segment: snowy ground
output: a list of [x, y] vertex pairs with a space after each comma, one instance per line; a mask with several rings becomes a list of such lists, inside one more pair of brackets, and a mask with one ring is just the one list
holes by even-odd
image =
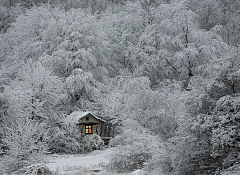
[[[52, 171], [56, 171], [61, 174], [72, 174], [79, 173], [79, 171], [84, 171], [89, 172], [87, 171], [96, 172], [101, 172], [102, 167], [106, 165], [109, 161], [108, 156], [109, 155], [113, 152], [115, 148], [111, 147], [103, 150], [97, 150], [92, 152], [92, 153], [85, 155], [60, 155], [62, 156], [56, 155], [50, 158], [51, 160], [45, 165]], [[100, 173], [95, 173], [98, 174]]]
[[[102, 170], [105, 165], [109, 162], [109, 156], [116, 148], [111, 147], [101, 150], [97, 150], [92, 152], [92, 153], [85, 155], [56, 155], [49, 157], [49, 161], [46, 165], [50, 170], [56, 172], [61, 175], [104, 175], [112, 175], [112, 173], [108, 173], [104, 170]], [[140, 175], [142, 171], [138, 170], [137, 171], [130, 173], [132, 175]]]

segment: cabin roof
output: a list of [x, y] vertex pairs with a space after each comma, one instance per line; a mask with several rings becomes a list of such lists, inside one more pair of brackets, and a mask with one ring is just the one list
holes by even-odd
[[101, 122], [106, 122], [106, 121], [100, 118], [93, 114], [89, 111], [85, 112], [81, 111], [75, 111], [70, 114], [70, 115], [65, 118], [65, 122], [72, 123], [79, 123], [79, 120], [90, 114], [91, 115], [98, 120], [103, 121]]

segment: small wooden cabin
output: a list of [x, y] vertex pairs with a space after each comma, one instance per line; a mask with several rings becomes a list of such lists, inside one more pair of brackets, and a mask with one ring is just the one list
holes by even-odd
[[66, 121], [70, 123], [76, 124], [76, 126], [81, 134], [82, 137], [86, 135], [93, 134], [97, 134], [100, 136], [102, 136], [102, 127], [103, 125], [106, 121], [98, 117], [90, 112], [74, 111], [66, 118]]

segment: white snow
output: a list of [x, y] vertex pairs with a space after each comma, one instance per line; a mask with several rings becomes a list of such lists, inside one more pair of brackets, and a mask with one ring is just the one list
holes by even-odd
[[87, 155], [55, 155], [54, 157], [50, 157], [49, 163], [46, 164], [47, 167], [52, 171], [56, 171], [61, 174], [71, 173], [68, 171], [76, 171], [76, 167], [80, 168], [79, 167], [87, 169], [90, 169], [94, 171], [101, 171], [101, 167], [105, 165], [109, 162], [108, 157], [114, 150], [116, 148], [110, 147], [103, 150], [97, 150]]
[[80, 119], [81, 119], [87, 115], [90, 114], [96, 118], [97, 119], [101, 121], [106, 122], [106, 121], [98, 117], [92, 113], [91, 112], [75, 111], [73, 112], [68, 116], [65, 118], [65, 122], [70, 123], [78, 123]]
[[[61, 175], [77, 175], [81, 174], [88, 175], [112, 175], [114, 174], [110, 172], [106, 172], [104, 169], [102, 172], [102, 167], [103, 167], [109, 163], [109, 155], [114, 152], [117, 148], [111, 147], [110, 147], [103, 150], [99, 150], [93, 151], [94, 152], [88, 154], [70, 155], [52, 155], [49, 159], [49, 163], [44, 164], [51, 170], [51, 171], [56, 172]], [[116, 173], [116, 175], [143, 175], [144, 173], [145, 172], [139, 169], [129, 173], [119, 173], [121, 174]]]
[[143, 171], [140, 169], [138, 169], [136, 170], [129, 174], [132, 175], [141, 175]]

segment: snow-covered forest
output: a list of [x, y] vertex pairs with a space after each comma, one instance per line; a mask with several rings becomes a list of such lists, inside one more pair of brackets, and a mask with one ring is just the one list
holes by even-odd
[[50, 154], [78, 154], [93, 151], [89, 140], [80, 138], [74, 126], [64, 125], [64, 119], [71, 113], [78, 110], [91, 111], [111, 124], [114, 129], [114, 137], [109, 143], [116, 149], [110, 156], [106, 171], [114, 173], [127, 173], [141, 168], [146, 175], [209, 175], [240, 175], [240, 169], [240, 36], [240, 0], [77, 0], [0, 0], [0, 174], [11, 174], [30, 165], [42, 162]]

